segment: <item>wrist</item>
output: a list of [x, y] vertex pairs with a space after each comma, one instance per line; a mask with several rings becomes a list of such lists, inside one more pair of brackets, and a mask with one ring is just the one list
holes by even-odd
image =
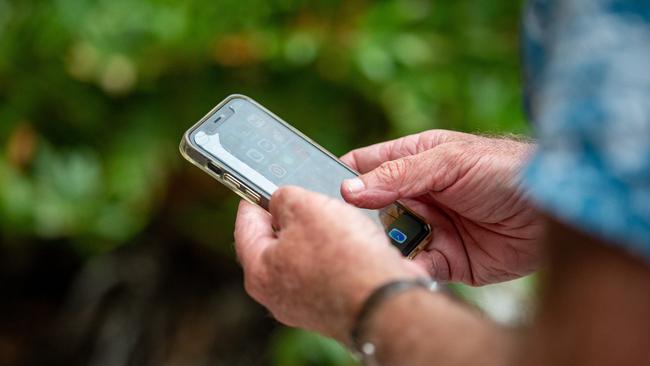
[[375, 311], [368, 320], [366, 339], [375, 346], [375, 358], [379, 366], [408, 365], [414, 366], [435, 364], [444, 365], [476, 364], [479, 359], [482, 365], [508, 365], [512, 352], [512, 339], [510, 331], [496, 325], [484, 317], [475, 309], [469, 308], [451, 296], [444, 293], [428, 293], [420, 289], [406, 292], [389, 300]]
[[370, 340], [367, 334], [370, 328], [370, 321], [380, 309], [395, 299], [405, 295], [410, 292], [420, 291], [437, 292], [440, 288], [438, 283], [427, 278], [417, 277], [390, 281], [376, 288], [367, 298], [363, 303], [358, 313], [355, 318], [350, 334], [350, 344], [360, 358], [364, 361], [364, 365], [376, 365], [375, 353], [377, 344]]
[[408, 262], [406, 267], [399, 271], [383, 272], [378, 272], [373, 275], [360, 275], [358, 281], [350, 281], [358, 285], [353, 286], [347, 297], [348, 299], [344, 316], [340, 318], [342, 320], [338, 331], [334, 337], [342, 343], [351, 346], [350, 339], [350, 335], [353, 329], [357, 317], [367, 299], [379, 288], [388, 283], [398, 280], [405, 280], [428, 277], [426, 271], [422, 270], [412, 262]]
[[412, 353], [417, 359], [409, 359], [408, 365], [419, 365], [419, 352], [412, 352], [418, 348], [431, 347], [425, 340], [436, 336], [430, 327], [423, 328], [421, 322], [433, 322], [439, 324], [442, 319], [437, 319], [445, 313], [445, 309], [450, 305], [450, 298], [441, 294], [432, 294], [422, 289], [405, 292], [388, 300], [372, 314], [367, 320], [364, 338], [365, 341], [373, 344], [375, 349], [374, 358], [379, 365], [399, 365], [406, 361], [402, 355]]

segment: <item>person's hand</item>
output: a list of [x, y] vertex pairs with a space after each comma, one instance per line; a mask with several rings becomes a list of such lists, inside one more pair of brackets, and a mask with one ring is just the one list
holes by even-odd
[[540, 216], [529, 204], [519, 188], [519, 173], [529, 154], [533, 149], [534, 145], [501, 138], [491, 138], [441, 130], [434, 130], [351, 151], [341, 158], [345, 163], [363, 174], [358, 178], [342, 182], [341, 193], [346, 201], [359, 207], [377, 209], [399, 200], [425, 218], [433, 227], [432, 242], [414, 259], [435, 278], [440, 280], [461, 281], [475, 286], [512, 279], [533, 272], [539, 260], [542, 220]]
[[295, 187], [284, 187], [275, 192], [270, 203], [270, 215], [262, 209], [244, 201], [240, 204], [235, 227], [235, 237], [237, 253], [244, 271], [244, 284], [247, 292], [256, 300], [267, 307], [277, 320], [285, 324], [309, 329], [345, 341], [356, 313], [360, 305], [373, 289], [392, 279], [420, 276], [427, 276], [426, 272], [412, 262], [405, 260], [395, 248], [391, 246], [384, 232], [359, 210], [343, 202]]

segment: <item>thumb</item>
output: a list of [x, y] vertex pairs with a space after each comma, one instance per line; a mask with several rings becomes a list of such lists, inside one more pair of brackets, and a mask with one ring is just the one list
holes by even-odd
[[451, 176], [444, 170], [449, 170], [450, 164], [435, 148], [416, 155], [409, 156], [399, 159], [385, 162], [375, 169], [356, 178], [345, 180], [341, 187], [341, 194], [346, 201], [358, 207], [373, 209], [382, 208], [400, 199], [417, 197], [436, 189], [436, 187], [443, 187], [448, 184], [439, 179], [449, 180]]

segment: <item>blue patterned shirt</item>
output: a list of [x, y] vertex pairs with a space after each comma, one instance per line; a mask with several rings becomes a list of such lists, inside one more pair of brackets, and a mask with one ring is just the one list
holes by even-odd
[[650, 0], [529, 0], [524, 19], [523, 45], [526, 62], [526, 105], [529, 116], [536, 128], [539, 148], [524, 174], [524, 184], [534, 201], [546, 212], [579, 230], [624, 246], [630, 251], [650, 259]]

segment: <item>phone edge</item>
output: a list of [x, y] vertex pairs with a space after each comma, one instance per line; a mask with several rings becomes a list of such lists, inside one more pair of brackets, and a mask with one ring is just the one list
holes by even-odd
[[229, 174], [233, 173], [229, 168], [210, 158], [204, 155], [198, 148], [194, 146], [190, 138], [191, 134], [219, 109], [233, 99], [238, 98], [246, 99], [247, 101], [254, 102], [251, 98], [241, 94], [231, 94], [226, 97], [202, 117], [193, 125], [184, 132], [179, 145], [179, 151], [182, 157], [192, 164], [246, 201], [264, 209], [268, 212], [268, 203], [270, 198], [265, 195], [261, 192], [252, 190], [260, 196], [259, 203], [253, 200], [242, 190], [226, 183], [224, 179], [219, 176], [207, 167], [208, 162], [214, 164]]
[[[244, 192], [229, 185], [206, 166], [208, 162], [216, 163], [205, 156], [196, 148], [192, 144], [190, 136], [194, 131], [219, 109], [233, 99], [237, 98], [241, 98], [246, 100], [270, 115], [290, 130], [311, 144], [323, 153], [330, 157], [358, 176], [358, 172], [350, 167], [333, 154], [316, 142], [288, 123], [271, 111], [253, 99], [245, 95], [236, 93], [229, 95], [220, 102], [208, 112], [193, 125], [185, 131], [179, 145], [179, 151], [184, 158], [191, 163], [245, 200], [264, 209], [268, 212], [268, 202], [270, 198], [265, 196], [262, 192], [256, 192], [261, 198], [259, 203], [251, 200]], [[427, 233], [419, 243], [409, 253], [404, 256], [408, 259], [413, 259], [421, 252], [431, 239], [432, 235], [432, 227], [422, 216], [405, 206], [401, 202], [397, 201], [396, 203], [404, 210], [419, 219]], [[226, 170], [231, 173], [227, 167], [219, 165], [219, 168]], [[192, 156], [195, 155], [204, 161], [199, 161]]]

